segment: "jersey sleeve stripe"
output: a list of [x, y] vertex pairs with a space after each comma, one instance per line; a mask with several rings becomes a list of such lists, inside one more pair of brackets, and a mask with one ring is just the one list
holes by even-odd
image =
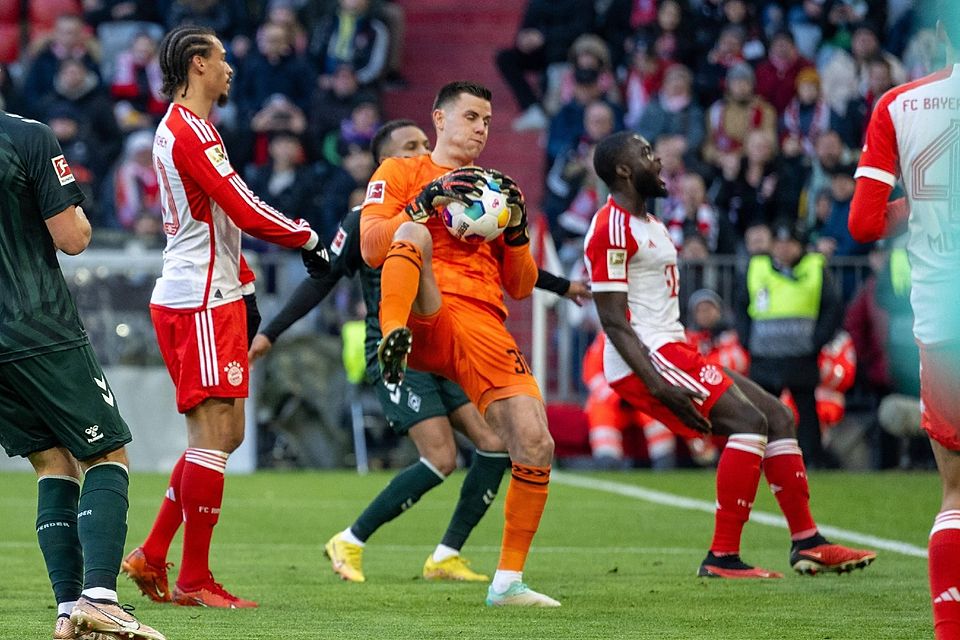
[[256, 196], [236, 173], [229, 180], [234, 187], [248, 205], [257, 213], [263, 217], [288, 230], [295, 232], [304, 230], [309, 227], [305, 222], [295, 223], [291, 220], [265, 203]]
[[202, 127], [199, 121], [193, 116], [187, 113], [183, 113], [184, 120], [197, 135], [200, 140], [205, 143], [214, 141], [214, 138], [206, 131]]
[[889, 172], [878, 168], [861, 166], [861, 167], [857, 168], [854, 178], [867, 177], [882, 182], [892, 187], [896, 185], [896, 176]]
[[625, 282], [591, 282], [590, 289], [595, 292], [629, 292], [628, 284]]

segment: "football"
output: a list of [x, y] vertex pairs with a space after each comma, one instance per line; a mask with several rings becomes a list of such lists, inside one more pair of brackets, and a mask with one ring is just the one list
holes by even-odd
[[493, 240], [502, 234], [509, 220], [510, 213], [506, 200], [506, 195], [501, 192], [498, 182], [488, 173], [483, 172], [485, 183], [478, 197], [471, 197], [469, 205], [455, 201], [440, 209], [439, 216], [447, 230], [457, 239], [468, 243], [479, 244]]

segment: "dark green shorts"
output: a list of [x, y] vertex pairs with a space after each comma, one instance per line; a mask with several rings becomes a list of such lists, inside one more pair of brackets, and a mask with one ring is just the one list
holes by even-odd
[[88, 460], [117, 449], [131, 441], [130, 431], [119, 413], [116, 400], [91, 347], [86, 345], [0, 364], [0, 442], [9, 456], [22, 456], [59, 446], [65, 447], [79, 460]]
[[445, 416], [470, 401], [460, 386], [442, 377], [408, 369], [401, 385], [388, 385], [377, 375], [373, 381], [386, 418], [391, 428], [400, 435], [406, 434], [410, 428], [422, 421], [432, 417]]

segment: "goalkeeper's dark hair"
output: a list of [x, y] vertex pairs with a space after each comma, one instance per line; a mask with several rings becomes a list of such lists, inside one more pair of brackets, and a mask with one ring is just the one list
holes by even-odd
[[491, 90], [480, 84], [470, 81], [454, 81], [443, 86], [438, 93], [435, 100], [433, 110], [443, 108], [448, 103], [453, 101], [460, 95], [464, 93], [480, 98], [489, 102], [492, 102], [492, 94]]
[[635, 134], [629, 131], [622, 131], [610, 135], [602, 139], [595, 147], [593, 163], [596, 174], [610, 189], [617, 178], [616, 169], [617, 165], [626, 163], [629, 145]]
[[376, 164], [379, 165], [382, 160], [381, 154], [384, 146], [389, 140], [393, 132], [399, 129], [410, 126], [418, 126], [417, 123], [409, 119], [395, 119], [384, 123], [376, 132], [371, 140], [370, 148]]
[[197, 55], [208, 58], [213, 48], [212, 38], [216, 37], [215, 32], [209, 28], [193, 26], [183, 26], [170, 31], [161, 41], [159, 49], [159, 62], [163, 80], [161, 90], [163, 94], [173, 99], [178, 88], [183, 87], [181, 97], [185, 97], [189, 78], [189, 70], [192, 58]]

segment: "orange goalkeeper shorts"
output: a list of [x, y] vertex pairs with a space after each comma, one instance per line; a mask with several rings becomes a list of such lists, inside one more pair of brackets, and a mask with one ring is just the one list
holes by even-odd
[[429, 317], [411, 313], [408, 323], [413, 336], [412, 350], [407, 362], [411, 368], [436, 374], [457, 382], [483, 415], [490, 403], [500, 399], [521, 395], [531, 396], [542, 400], [539, 388], [516, 342], [507, 330], [496, 308], [465, 298], [444, 294], [441, 308]]

